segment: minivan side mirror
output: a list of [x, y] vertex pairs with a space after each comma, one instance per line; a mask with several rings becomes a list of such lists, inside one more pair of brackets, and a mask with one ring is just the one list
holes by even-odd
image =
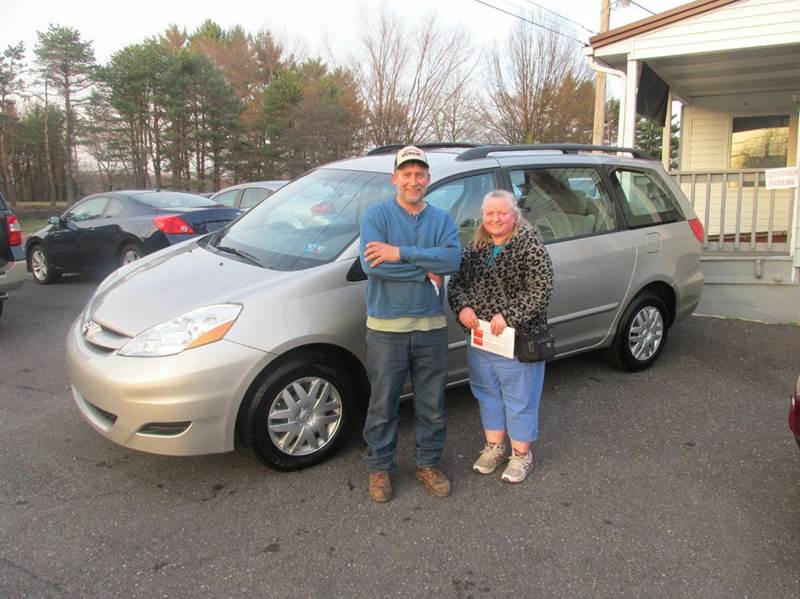
[[346, 276], [346, 280], [349, 282], [353, 282], [364, 281], [368, 279], [363, 269], [359, 258], [356, 258], [353, 264], [349, 270]]
[[59, 216], [53, 216], [49, 217], [48, 222], [51, 225], [61, 225], [62, 223], [62, 218]]

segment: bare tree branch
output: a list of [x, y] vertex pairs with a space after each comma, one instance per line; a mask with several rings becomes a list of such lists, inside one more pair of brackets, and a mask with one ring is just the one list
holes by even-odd
[[366, 108], [366, 138], [371, 144], [378, 145], [402, 142], [422, 142], [436, 138], [444, 131], [440, 125], [455, 99], [464, 98], [463, 88], [474, 70], [476, 62], [471, 42], [463, 30], [445, 30], [434, 15], [424, 18], [413, 28], [384, 7], [377, 15], [366, 17], [361, 30], [361, 41], [365, 59], [357, 62], [361, 65], [358, 71], [359, 90]]

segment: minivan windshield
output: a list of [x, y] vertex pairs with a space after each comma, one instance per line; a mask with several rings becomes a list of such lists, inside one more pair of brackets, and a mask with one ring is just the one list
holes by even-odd
[[314, 171], [281, 188], [234, 223], [218, 237], [211, 238], [207, 243], [218, 251], [244, 256], [266, 268], [284, 271], [300, 270], [332, 262], [358, 237], [360, 221], [369, 205], [393, 198], [396, 193], [389, 174], [322, 168]]

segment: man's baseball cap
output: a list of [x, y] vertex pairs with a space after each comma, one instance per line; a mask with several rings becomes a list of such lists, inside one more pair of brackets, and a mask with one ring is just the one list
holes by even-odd
[[411, 145], [405, 147], [398, 151], [395, 158], [394, 167], [396, 171], [401, 165], [407, 162], [414, 161], [423, 164], [427, 169], [429, 166], [426, 155], [422, 150], [415, 146]]

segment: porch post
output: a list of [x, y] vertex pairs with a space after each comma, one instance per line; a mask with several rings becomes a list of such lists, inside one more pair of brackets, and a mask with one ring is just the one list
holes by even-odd
[[662, 132], [662, 154], [661, 158], [664, 169], [669, 173], [670, 167], [671, 141], [672, 106], [672, 93], [668, 91], [667, 100], [667, 107], [664, 125]]
[[635, 60], [629, 59], [627, 63], [627, 71], [625, 97], [624, 110], [621, 110], [620, 121], [621, 136], [620, 145], [623, 147], [634, 147], [635, 143], [636, 107], [636, 102], [639, 79], [639, 62]]
[[[792, 242], [793, 264], [792, 283], [796, 284], [800, 283], [800, 215], [797, 214], [800, 209], [800, 184], [794, 188], [794, 199], [792, 225]], [[795, 148], [795, 166], [800, 173], [800, 98], [793, 97], [793, 102], [795, 110], [797, 110], [797, 140]]]

